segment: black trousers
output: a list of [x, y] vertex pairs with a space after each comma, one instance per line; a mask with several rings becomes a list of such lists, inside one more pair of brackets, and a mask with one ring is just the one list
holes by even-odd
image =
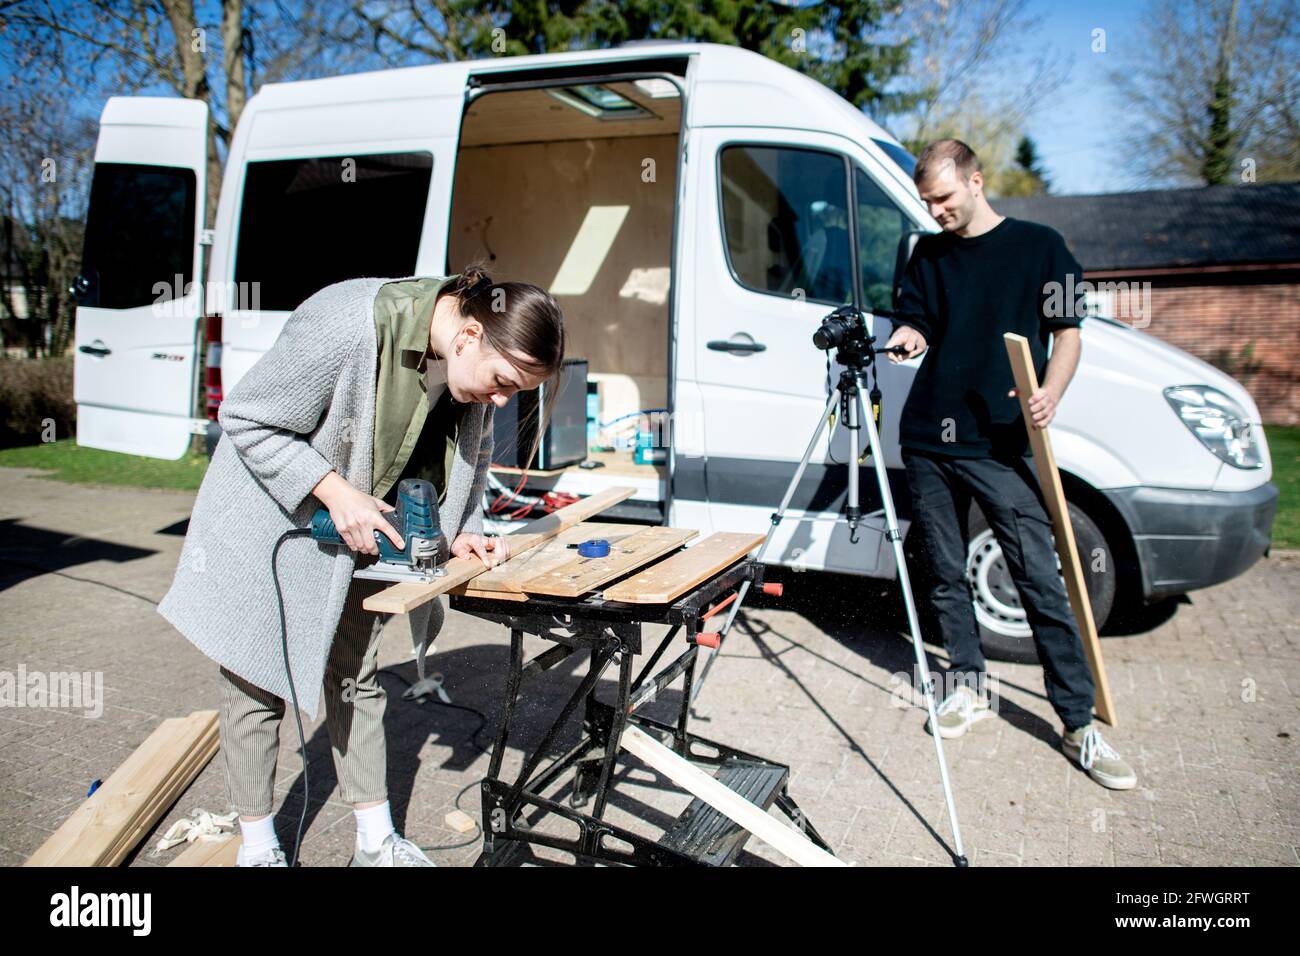
[[1000, 545], [1008, 569], [1024, 606], [1044, 675], [1047, 697], [1068, 731], [1091, 722], [1095, 690], [1079, 631], [1057, 566], [1052, 529], [1030, 459], [959, 458], [904, 450], [903, 455], [913, 502], [913, 516], [932, 569], [931, 604], [940, 625], [954, 680], [974, 685], [986, 668], [966, 574], [967, 518], [972, 498], [978, 503]]

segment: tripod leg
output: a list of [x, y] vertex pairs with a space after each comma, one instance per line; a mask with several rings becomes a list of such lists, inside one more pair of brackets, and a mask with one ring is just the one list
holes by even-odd
[[[773, 531], [782, 520], [799, 482], [807, 468], [813, 451], [820, 437], [841, 397], [841, 389], [837, 386], [830, 395], [821, 417], [777, 511], [771, 517], [771, 524], [754, 560], [761, 564], [769, 546]], [[746, 598], [751, 582], [747, 579], [742, 583], [720, 632], [720, 637], [725, 637], [729, 632], [736, 614]], [[714, 659], [720, 651], [720, 646], [718, 650], [709, 650], [700, 674], [693, 687], [690, 699], [694, 701], [703, 686]]]
[[929, 674], [915, 606], [893, 501], [874, 417], [862, 408], [861, 393], [857, 394], [861, 421], [865, 423], [874, 467], [880, 490], [885, 515], [886, 535], [892, 543], [919, 675], [922, 679], [923, 692], [929, 717], [942, 784], [953, 833], [957, 866], [962, 867], [969, 865], [964, 851], [951, 787], [938, 726], [933, 694], [933, 683]]

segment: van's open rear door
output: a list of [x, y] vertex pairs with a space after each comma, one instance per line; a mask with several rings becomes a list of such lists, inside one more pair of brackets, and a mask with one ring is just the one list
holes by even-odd
[[74, 384], [79, 445], [168, 459], [183, 457], [191, 439], [196, 386], [199, 319], [202, 308], [201, 240], [204, 223], [207, 125], [207, 105], [199, 101], [174, 98], [111, 97], [102, 112], [86, 228], [81, 275], [77, 278]]

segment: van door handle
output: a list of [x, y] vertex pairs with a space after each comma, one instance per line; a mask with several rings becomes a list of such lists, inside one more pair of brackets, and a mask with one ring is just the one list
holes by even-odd
[[766, 351], [766, 345], [753, 341], [713, 340], [706, 343], [710, 350], [746, 354]]
[[[83, 345], [79, 347], [79, 351], [85, 353], [100, 356], [104, 356], [111, 354], [111, 350], [101, 344], [93, 344], [89, 345]], [[99, 343], [98, 339], [95, 343]]]

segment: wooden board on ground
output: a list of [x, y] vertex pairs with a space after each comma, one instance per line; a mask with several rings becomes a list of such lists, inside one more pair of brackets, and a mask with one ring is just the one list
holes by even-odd
[[206, 839], [201, 838], [192, 843], [174, 859], [166, 865], [170, 867], [195, 867], [236, 866], [238, 849], [241, 844], [241, 837], [236, 834], [230, 834], [220, 838]]
[[32, 866], [117, 866], [194, 780], [219, 747], [218, 714], [214, 711], [197, 711], [184, 718], [167, 718], [23, 865]]
[[611, 542], [609, 555], [599, 558], [587, 558], [576, 556], [544, 573], [524, 580], [523, 588], [526, 593], [562, 597], [577, 597], [598, 589], [605, 583], [613, 580], [677, 548], [699, 533], [695, 530], [658, 527], [648, 527], [617, 542]]
[[713, 534], [701, 541], [605, 589], [603, 593], [606, 600], [637, 604], [668, 604], [710, 577], [722, 571], [760, 545], [764, 539], [763, 535], [721, 532]]
[[1103, 661], [1102, 654], [1064, 493], [1047, 430], [1034, 427], [1028, 401], [1038, 390], [1039, 386], [1027, 338], [1008, 332], [1004, 337], [1043, 495], [1053, 525], [1056, 547], [1070, 603], [1077, 620], [1096, 686], [1095, 708], [1098, 717], [1111, 726], [1116, 726], [1116, 716]]
[[[445, 564], [446, 575], [431, 583], [405, 582], [396, 584], [363, 600], [363, 609], [375, 612], [403, 614], [490, 570], [476, 557], [454, 558]], [[547, 516], [531, 521], [523, 528], [507, 536], [511, 556], [505, 564], [588, 518], [632, 496], [636, 489], [620, 486], [605, 490], [560, 509]]]

